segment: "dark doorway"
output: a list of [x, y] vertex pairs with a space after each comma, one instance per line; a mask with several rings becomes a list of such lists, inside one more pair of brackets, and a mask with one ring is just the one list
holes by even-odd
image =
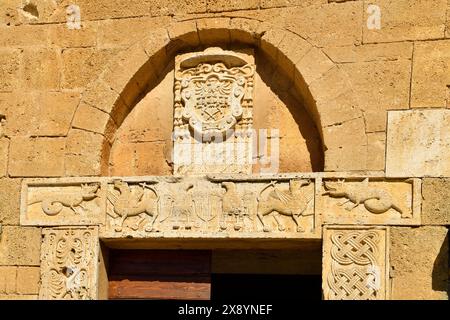
[[211, 296], [212, 300], [271, 300], [321, 300], [321, 277], [318, 275], [287, 275], [247, 274], [212, 274], [212, 289]]
[[240, 301], [259, 300], [321, 300], [321, 288], [320, 251], [309, 251], [263, 250], [257, 251], [249, 250], [118, 250], [110, 250], [108, 265], [109, 299], [214, 300], [236, 300]]

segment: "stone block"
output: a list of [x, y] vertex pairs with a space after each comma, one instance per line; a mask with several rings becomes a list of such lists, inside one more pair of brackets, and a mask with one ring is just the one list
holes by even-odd
[[104, 137], [99, 134], [82, 130], [74, 129], [68, 134], [65, 157], [65, 175], [74, 176], [87, 176], [100, 175], [102, 168], [103, 161], [102, 157], [104, 148]]
[[17, 272], [17, 293], [23, 295], [37, 295], [39, 291], [40, 273], [40, 267], [18, 267]]
[[217, 12], [230, 11], [250, 9], [258, 9], [260, 0], [250, 0], [246, 1], [234, 0], [207, 0], [206, 3], [208, 12]]
[[64, 153], [66, 138], [36, 138], [16, 137], [11, 139], [9, 162], [8, 170], [11, 177], [39, 177], [62, 176], [64, 173]]
[[37, 48], [31, 49], [24, 49], [23, 58], [23, 74], [22, 79], [24, 89], [31, 90], [33, 89], [38, 90], [58, 90], [60, 86], [60, 64], [61, 66], [60, 57], [60, 53], [57, 49]]
[[324, 47], [354, 45], [358, 45], [362, 43], [362, 36], [361, 27], [363, 23], [363, 14], [360, 1], [350, 1], [339, 4], [333, 3], [323, 5], [319, 4], [303, 7], [302, 6], [290, 8], [280, 14], [280, 19], [279, 23], [285, 24], [288, 29], [308, 40], [313, 45], [320, 48]]
[[5, 178], [0, 180], [0, 191], [1, 189], [0, 198], [0, 224], [4, 226], [7, 225], [19, 225], [20, 199], [20, 187], [21, 179], [11, 179]]
[[80, 99], [79, 93], [63, 92], [47, 92], [37, 91], [29, 93], [12, 93], [4, 96], [0, 96], [0, 108], [2, 108], [7, 119], [5, 127], [5, 134], [9, 136], [64, 136], [68, 133], [73, 116]]
[[107, 64], [119, 51], [118, 49], [110, 49], [98, 50], [91, 48], [74, 48], [72, 49], [66, 49], [62, 52], [63, 72], [62, 87], [65, 89], [84, 89], [90, 82], [99, 77], [101, 73], [105, 68]]
[[450, 205], [449, 201], [450, 197], [450, 179], [446, 178], [447, 179], [423, 178], [422, 195], [423, 200], [422, 211], [422, 224], [427, 225], [450, 225]]
[[17, 271], [17, 267], [13, 266], [0, 266], [0, 296], [3, 295], [12, 294], [16, 293], [16, 285]]
[[49, 28], [49, 34], [50, 44], [57, 47], [64, 48], [80, 48], [95, 47], [97, 43], [98, 23], [96, 22], [82, 22], [82, 26], [81, 29], [69, 29], [66, 23], [51, 25]]
[[17, 49], [0, 49], [0, 92], [4, 92], [11, 91], [17, 88], [19, 83], [20, 75], [20, 63], [21, 55], [22, 51]]
[[40, 266], [41, 228], [29, 227], [3, 226], [0, 244], [0, 265], [13, 266], [21, 265], [24, 266]]
[[8, 156], [9, 152], [9, 140], [5, 138], [0, 138], [0, 177], [5, 177], [7, 173]]
[[437, 109], [433, 110], [419, 110], [397, 111], [389, 111], [388, 116], [388, 122], [386, 168], [386, 176], [409, 177], [421, 177], [428, 176], [435, 177], [450, 176], [450, 162], [447, 157], [450, 152], [450, 111], [445, 109]]
[[448, 98], [448, 85], [450, 85], [450, 39], [443, 41], [421, 42], [415, 44], [414, 54], [414, 58], [411, 93], [411, 108], [433, 108], [445, 106]]
[[356, 63], [348, 63], [344, 64], [340, 67], [342, 71], [346, 73], [353, 89], [358, 96], [358, 107], [363, 110], [367, 125], [366, 132], [378, 132], [386, 130], [387, 114], [387, 110], [392, 109], [408, 109], [409, 105], [410, 91], [411, 61], [407, 59], [397, 59], [394, 61], [380, 61]]
[[[364, 3], [364, 11], [363, 31], [364, 43], [372, 43], [389, 42], [411, 40], [424, 40], [442, 38], [444, 37], [447, 4], [446, 0], [437, 0], [433, 1], [425, 0], [399, 0], [395, 1], [387, 0], [376, 0], [370, 2]], [[375, 5], [380, 8], [381, 18], [381, 24], [380, 29], [373, 28], [369, 29], [367, 26], [367, 22], [374, 13], [368, 10], [368, 5]]]
[[391, 275], [391, 299], [396, 300], [448, 300], [448, 229], [444, 227], [438, 227], [426, 226], [417, 228], [401, 227], [392, 227], [390, 233], [391, 245], [390, 255]]
[[106, 134], [108, 124], [111, 120], [109, 114], [101, 110], [83, 103], [78, 107], [78, 108], [73, 121], [72, 127], [74, 128], [81, 129], [98, 133], [102, 134]]

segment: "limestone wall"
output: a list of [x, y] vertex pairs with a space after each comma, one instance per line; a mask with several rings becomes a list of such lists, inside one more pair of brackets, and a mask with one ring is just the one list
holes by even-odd
[[[262, 107], [255, 111], [255, 127], [265, 128], [270, 124], [283, 128], [280, 172], [340, 171], [376, 171], [380, 174], [422, 178], [422, 227], [390, 227], [391, 263], [395, 270], [391, 296], [395, 299], [447, 299], [445, 284], [448, 279], [448, 254], [449, 194], [448, 120], [445, 109], [450, 106], [450, 0], [370, 0], [381, 9], [381, 28], [370, 29], [367, 24], [371, 17], [369, 2], [360, 0], [252, 0], [248, 1], [176, 0], [2, 0], [0, 7], [0, 298], [13, 299], [38, 298], [41, 228], [19, 226], [20, 189], [23, 178], [116, 175], [171, 175], [170, 145], [172, 97], [160, 92], [172, 89], [173, 58], [177, 52], [214, 46], [255, 48], [265, 62], [260, 72], [259, 103]], [[432, 111], [439, 108], [444, 115], [433, 117], [415, 113], [411, 116], [423, 121], [401, 124], [406, 113], [394, 119], [388, 136], [388, 111]], [[81, 29], [68, 29], [66, 8], [72, 3], [81, 8]], [[150, 124], [144, 114], [161, 105], [158, 121], [150, 123], [157, 128], [150, 132], [144, 129]], [[404, 169], [398, 161], [416, 156], [420, 159]], [[410, 291], [419, 286], [421, 291]]]

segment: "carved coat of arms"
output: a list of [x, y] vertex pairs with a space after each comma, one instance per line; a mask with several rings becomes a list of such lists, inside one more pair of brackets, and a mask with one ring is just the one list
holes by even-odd
[[242, 118], [244, 109], [242, 104], [246, 96], [251, 95], [251, 88], [253, 84], [254, 65], [241, 61], [235, 57], [230, 57], [218, 55], [208, 59], [206, 63], [201, 59], [195, 60], [195, 57], [184, 67], [177, 70], [176, 79], [176, 98], [180, 103], [182, 107], [182, 118], [184, 123], [188, 123], [190, 128], [196, 132], [204, 136], [211, 136], [221, 134], [234, 127], [238, 121]]

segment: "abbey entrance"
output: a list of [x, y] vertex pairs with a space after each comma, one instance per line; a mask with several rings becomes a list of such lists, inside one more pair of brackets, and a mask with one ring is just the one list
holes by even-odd
[[[15, 137], [7, 123], [13, 118], [6, 112], [6, 135], [12, 137], [7, 167], [9, 177], [20, 178], [20, 221], [15, 225], [6, 223], [2, 230], [7, 249], [0, 249], [0, 265], [13, 268], [32, 267], [39, 277], [38, 290], [27, 295], [38, 299], [175, 299], [202, 300], [243, 297], [289, 299], [289, 292], [297, 292], [295, 299], [371, 299], [448, 298], [448, 249], [445, 180], [437, 179], [450, 172], [441, 151], [448, 149], [445, 131], [450, 119], [446, 108], [409, 110], [381, 105], [369, 110], [366, 91], [356, 86], [350, 64], [339, 46], [329, 50], [296, 32], [261, 19], [220, 17], [188, 19], [149, 29], [144, 37], [139, 37], [116, 52], [108, 63], [83, 87], [66, 130], [59, 138]], [[37, 234], [30, 243], [39, 256], [30, 262], [12, 262], [15, 241], [12, 233], [30, 229]]]

